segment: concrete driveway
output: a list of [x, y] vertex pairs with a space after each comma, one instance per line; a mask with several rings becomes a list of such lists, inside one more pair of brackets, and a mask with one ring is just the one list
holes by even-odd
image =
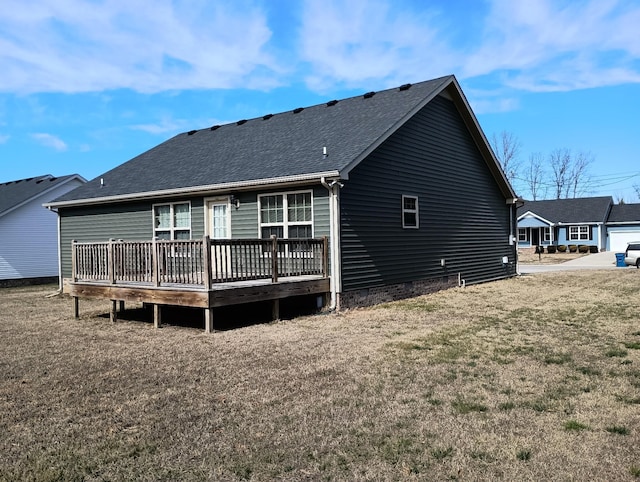
[[621, 270], [626, 268], [616, 268], [616, 262], [615, 253], [611, 252], [604, 252], [600, 253], [592, 254], [558, 264], [519, 264], [519, 272], [522, 274], [528, 274], [555, 271], [585, 270], [619, 269]]

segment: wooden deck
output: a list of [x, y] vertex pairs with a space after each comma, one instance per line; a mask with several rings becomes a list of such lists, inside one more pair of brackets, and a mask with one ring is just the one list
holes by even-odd
[[154, 326], [161, 326], [161, 305], [200, 307], [205, 310], [205, 330], [210, 333], [213, 328], [213, 308], [228, 305], [273, 300], [273, 318], [279, 318], [279, 300], [287, 297], [311, 294], [325, 295], [330, 289], [327, 239], [289, 239], [213, 240], [205, 237], [201, 240], [175, 241], [115, 241], [96, 243], [72, 243], [72, 277], [67, 290], [74, 300], [74, 316], [79, 317], [79, 298], [99, 298], [112, 300], [111, 319], [116, 322], [118, 302], [122, 310], [125, 302], [140, 302], [154, 305]]

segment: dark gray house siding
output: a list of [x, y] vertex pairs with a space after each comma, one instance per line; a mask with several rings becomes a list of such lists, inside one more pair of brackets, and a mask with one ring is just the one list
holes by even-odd
[[[200, 197], [192, 198], [177, 198], [121, 204], [107, 204], [74, 208], [64, 208], [59, 210], [61, 223], [61, 255], [63, 278], [71, 278], [71, 240], [82, 242], [102, 242], [110, 239], [137, 240], [150, 240], [153, 236], [153, 205], [168, 202], [191, 202], [191, 239], [198, 239], [204, 235], [205, 198]], [[232, 207], [230, 213], [232, 238], [259, 238], [258, 207], [258, 195], [272, 192], [313, 191], [314, 236], [318, 237], [330, 235], [328, 191], [323, 186], [310, 186], [293, 189], [242, 193], [234, 195], [240, 200], [239, 208]]]
[[[515, 248], [508, 241], [515, 218], [457, 110], [452, 102], [440, 96], [434, 99], [353, 170], [341, 193], [342, 289], [346, 291], [460, 274], [469, 283], [515, 275]], [[419, 229], [402, 229], [402, 195], [418, 196], [419, 202]], [[509, 264], [503, 264], [503, 256], [508, 256]], [[440, 266], [443, 258], [446, 267]]]

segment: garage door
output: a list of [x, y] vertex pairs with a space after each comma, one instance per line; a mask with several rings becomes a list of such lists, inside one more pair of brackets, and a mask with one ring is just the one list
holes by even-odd
[[640, 230], [636, 231], [609, 231], [610, 243], [610, 251], [615, 252], [625, 252], [628, 242], [640, 241]]

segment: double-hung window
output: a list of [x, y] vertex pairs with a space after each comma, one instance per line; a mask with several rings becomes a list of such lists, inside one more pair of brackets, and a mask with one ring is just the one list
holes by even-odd
[[418, 197], [414, 196], [402, 195], [402, 227], [405, 229], [419, 229], [419, 223]]
[[521, 242], [526, 242], [528, 241], [527, 228], [518, 228], [518, 241]]
[[154, 236], [160, 239], [171, 240], [187, 240], [191, 238], [191, 214], [189, 201], [180, 203], [171, 203], [154, 205], [153, 209], [154, 217]]
[[313, 238], [313, 219], [312, 196], [311, 191], [282, 194], [259, 195], [260, 234], [262, 238], [268, 238], [273, 235], [279, 238]]
[[575, 241], [584, 240], [589, 240], [589, 226], [569, 226], [569, 240], [577, 240]]
[[550, 242], [551, 240], [551, 233], [550, 228], [546, 227], [544, 228], [543, 229], [543, 240], [546, 242]]

